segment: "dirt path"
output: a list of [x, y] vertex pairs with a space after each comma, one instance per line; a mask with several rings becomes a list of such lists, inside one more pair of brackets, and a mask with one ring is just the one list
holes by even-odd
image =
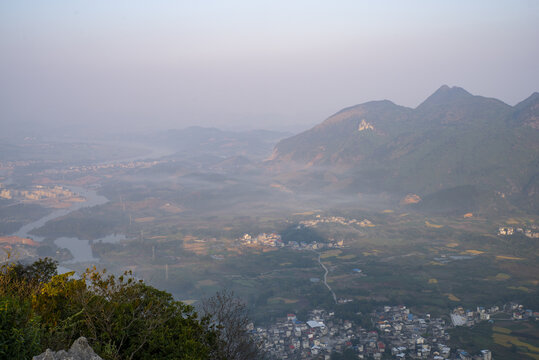
[[337, 300], [336, 295], [327, 282], [327, 276], [329, 272], [329, 271], [325, 265], [321, 262], [321, 254], [316, 252], [317, 251], [312, 251], [315, 252], [317, 255], [318, 253], [318, 261], [319, 263], [325, 271], [325, 273], [323, 277], [323, 281], [325, 285], [331, 293], [336, 304], [337, 304]]

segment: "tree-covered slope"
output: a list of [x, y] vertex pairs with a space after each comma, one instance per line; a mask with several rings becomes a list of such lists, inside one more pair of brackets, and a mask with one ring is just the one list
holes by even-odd
[[495, 99], [472, 95], [462, 88], [450, 87], [444, 85], [415, 109], [398, 106], [387, 100], [370, 102], [342, 110], [310, 130], [279, 142], [268, 164], [270, 168], [281, 172], [282, 179], [292, 179], [299, 185], [314, 181], [309, 174], [320, 177], [321, 171], [329, 181], [316, 182], [322, 186], [334, 186], [351, 191], [383, 191], [397, 193], [415, 193], [424, 196], [446, 189], [469, 186], [504, 197], [519, 198], [536, 195], [539, 151], [539, 97], [537, 93], [514, 107]]

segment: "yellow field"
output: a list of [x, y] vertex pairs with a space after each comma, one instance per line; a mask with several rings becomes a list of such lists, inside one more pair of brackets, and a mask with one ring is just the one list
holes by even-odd
[[369, 252], [370, 251], [364, 251], [362, 252], [363, 256], [377, 256], [380, 251], [381, 250], [379, 250], [374, 249]]
[[493, 329], [493, 331], [504, 334], [510, 334], [512, 331], [509, 329], [501, 327], [494, 326]]
[[515, 225], [520, 224], [520, 221], [516, 220], [518, 219], [511, 218], [506, 221], [507, 226], [508, 225]]
[[449, 294], [446, 294], [449, 300], [457, 302], [461, 300], [453, 294], [451, 293], [447, 293]]
[[349, 255], [340, 256], [337, 258], [344, 260], [348, 260], [352, 259], [356, 257], [356, 255], [352, 254], [347, 254]]
[[188, 235], [184, 237], [183, 242], [184, 249], [195, 253], [198, 255], [206, 255], [207, 253], [207, 244], [203, 242], [199, 242], [197, 238], [196, 238], [192, 236]]
[[519, 290], [525, 292], [531, 292], [531, 290], [523, 286], [517, 286], [519, 287], [513, 286], [511, 286], [507, 288], [510, 288], [508, 289]]
[[425, 225], [430, 228], [441, 228], [444, 226], [442, 225], [435, 224], [428, 222], [430, 221], [425, 221]]
[[539, 347], [534, 346], [530, 344], [524, 342], [520, 340], [516, 337], [504, 334], [496, 333], [494, 333], [493, 336], [495, 343], [506, 347], [510, 347], [513, 344], [519, 347], [522, 346], [522, 347], [526, 347], [531, 352], [537, 353], [536, 356], [539, 355]]
[[446, 247], [453, 248], [459, 246], [459, 244], [455, 242], [450, 242], [452, 243], [448, 243], [446, 246]]
[[524, 258], [515, 257], [509, 256], [498, 255], [497, 257], [496, 255], [496, 259], [513, 260], [524, 260]]
[[300, 300], [280, 297], [273, 297], [268, 299], [268, 303], [277, 303], [282, 302], [286, 304], [291, 304], [296, 303]]
[[388, 210], [383, 210], [382, 213], [393, 213], [394, 211], [395, 210], [386, 209]]
[[462, 254], [466, 254], [479, 255], [484, 253], [483, 251], [475, 250], [467, 250], [462, 253]]
[[286, 263], [281, 263], [280, 266], [284, 266], [291, 265], [293, 264], [289, 262], [284, 262]]
[[498, 273], [495, 277], [496, 280], [506, 280], [510, 278], [510, 275], [503, 273]]
[[438, 280], [434, 278], [432, 278], [428, 280], [428, 283], [431, 284], [437, 284], [438, 282]]
[[445, 264], [438, 262], [434, 261], [430, 261], [428, 264], [431, 265], [442, 266], [446, 265]]
[[324, 259], [326, 258], [339, 256], [342, 252], [341, 250], [329, 250], [327, 251], [326, 251], [321, 254], [321, 258]]

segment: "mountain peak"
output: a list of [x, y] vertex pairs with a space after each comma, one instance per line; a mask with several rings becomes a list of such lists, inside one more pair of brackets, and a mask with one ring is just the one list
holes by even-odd
[[527, 98], [522, 101], [516, 105], [515, 106], [516, 109], [519, 109], [530, 106], [535, 103], [539, 102], [539, 92], [534, 92]]
[[533, 94], [524, 100], [517, 104], [514, 108], [514, 120], [516, 124], [521, 124], [526, 125], [539, 130], [539, 92], [534, 92]]
[[422, 108], [430, 106], [435, 106], [445, 104], [450, 104], [473, 96], [468, 92], [464, 89], [456, 86], [450, 87], [447, 85], [443, 85], [431, 95], [422, 103], [417, 108]]

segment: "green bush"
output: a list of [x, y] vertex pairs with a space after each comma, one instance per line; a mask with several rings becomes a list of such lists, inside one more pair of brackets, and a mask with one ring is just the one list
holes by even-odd
[[206, 359], [217, 342], [217, 333], [209, 324], [207, 319], [200, 319], [192, 307], [174, 300], [170, 294], [147, 285], [127, 273], [118, 277], [89, 268], [80, 279], [72, 278], [73, 273], [56, 275], [56, 262], [45, 258], [30, 265], [8, 263], [0, 266], [0, 358], [27, 359], [48, 349], [67, 349], [79, 336], [85, 336], [97, 354], [106, 359], [114, 360], [127, 359]]
[[41, 344], [42, 330], [40, 326], [40, 319], [32, 311], [30, 301], [23, 301], [3, 295], [0, 299], [0, 358], [5, 359], [27, 359], [40, 352], [41, 348]]

